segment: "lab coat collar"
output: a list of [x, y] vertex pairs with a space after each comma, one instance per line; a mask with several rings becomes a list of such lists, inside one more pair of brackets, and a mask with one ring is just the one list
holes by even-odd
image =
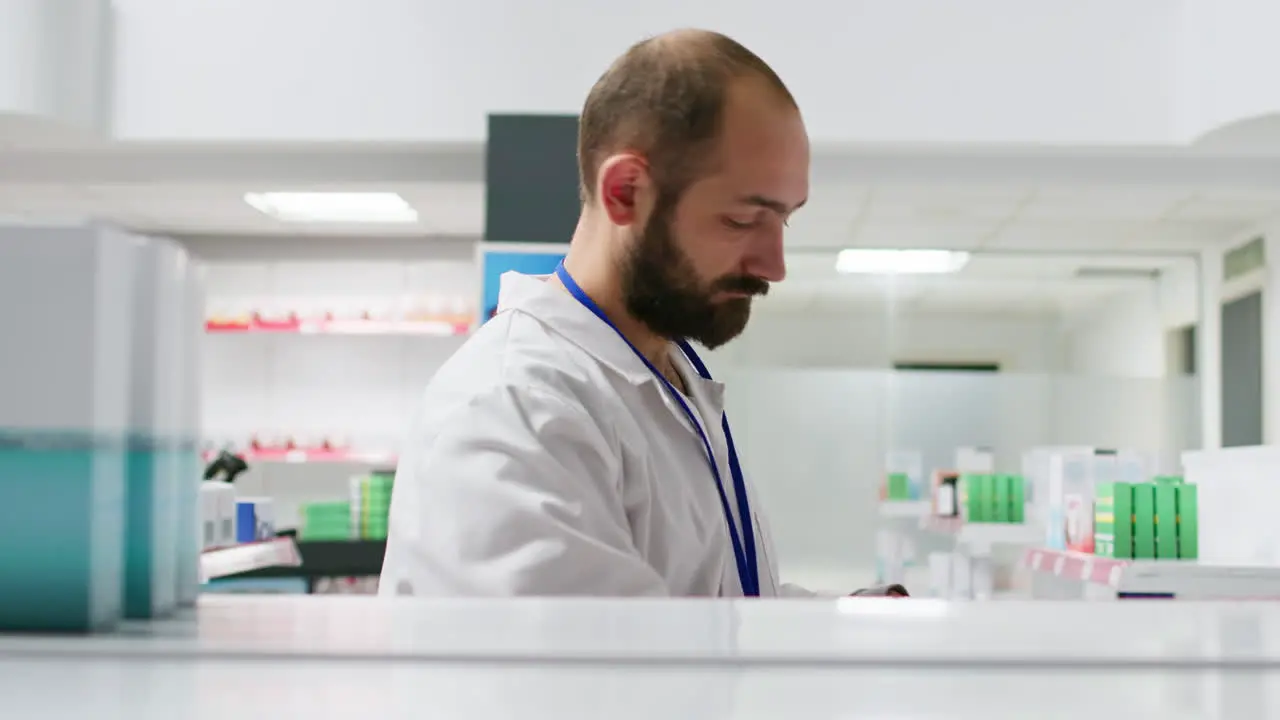
[[[548, 283], [549, 275], [528, 275], [508, 271], [501, 276], [498, 306], [498, 312], [513, 311], [524, 312], [546, 324], [633, 384], [657, 383], [657, 378], [614, 330], [606, 325], [588, 309], [566, 292]], [[671, 351], [690, 389], [718, 413], [723, 410], [724, 387], [721, 383], [701, 378], [679, 349], [673, 345]]]

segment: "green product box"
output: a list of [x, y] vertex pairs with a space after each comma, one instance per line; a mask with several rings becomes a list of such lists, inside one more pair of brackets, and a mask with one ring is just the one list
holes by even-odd
[[345, 517], [349, 516], [351, 509], [351, 504], [348, 502], [318, 502], [305, 504], [300, 507], [300, 513], [305, 518], [322, 518]]
[[887, 500], [910, 500], [910, 485], [908, 475], [901, 473], [893, 473], [888, 475], [887, 482]]
[[1178, 558], [1183, 559], [1198, 559], [1198, 520], [1197, 485], [1182, 484], [1176, 487], [1178, 514]]
[[353, 535], [350, 523], [333, 522], [306, 522], [299, 528], [298, 535], [301, 540], [343, 540], [350, 539]]
[[996, 522], [995, 511], [996, 476], [987, 474], [979, 476], [982, 489], [982, 500], [984, 516], [982, 522]]
[[993, 503], [992, 522], [1009, 523], [1011, 511], [1010, 495], [1011, 477], [1007, 475], [995, 475], [990, 477], [993, 485], [992, 498]]
[[1094, 535], [1094, 551], [1096, 555], [1113, 558], [1134, 558], [1134, 487], [1131, 483], [1115, 482], [1100, 482], [1095, 488]]
[[1155, 542], [1156, 558], [1161, 559], [1178, 559], [1178, 522], [1177, 485], [1164, 482], [1154, 484], [1155, 506]]
[[961, 481], [964, 491], [964, 499], [967, 512], [966, 522], [988, 522], [990, 505], [988, 498], [989, 494], [988, 490], [990, 485], [988, 476], [972, 474], [962, 476]]
[[1133, 546], [1135, 559], [1156, 559], [1155, 517], [1156, 513], [1155, 485], [1149, 483], [1133, 484]]
[[1025, 479], [1019, 475], [1014, 475], [1009, 477], [1010, 483], [1010, 522], [1020, 524], [1025, 522], [1025, 508], [1026, 504], [1025, 491]]

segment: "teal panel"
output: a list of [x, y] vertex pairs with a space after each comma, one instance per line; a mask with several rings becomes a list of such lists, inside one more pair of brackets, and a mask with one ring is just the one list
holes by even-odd
[[109, 627], [121, 618], [123, 600], [125, 496], [125, 455], [122, 439], [94, 437], [86, 433], [0, 432], [0, 630], [49, 631], [85, 631]]

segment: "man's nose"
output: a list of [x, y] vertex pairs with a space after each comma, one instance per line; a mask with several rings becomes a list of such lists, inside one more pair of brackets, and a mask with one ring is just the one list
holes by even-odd
[[757, 237], [750, 254], [747, 258], [744, 269], [746, 273], [772, 283], [779, 282], [785, 279], [786, 273], [785, 258], [783, 250], [783, 234], [780, 228], [776, 231], [764, 233]]

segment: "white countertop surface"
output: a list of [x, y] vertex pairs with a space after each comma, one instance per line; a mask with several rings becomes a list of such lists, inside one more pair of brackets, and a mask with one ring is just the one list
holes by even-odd
[[195, 616], [128, 627], [113, 635], [82, 637], [0, 636], [0, 696], [17, 717], [166, 718], [305, 717], [556, 718], [837, 718], [1086, 718], [1090, 717], [1235, 718], [1280, 716], [1280, 604], [936, 602], [924, 600], [762, 601], [424, 601], [405, 598], [206, 596]]

